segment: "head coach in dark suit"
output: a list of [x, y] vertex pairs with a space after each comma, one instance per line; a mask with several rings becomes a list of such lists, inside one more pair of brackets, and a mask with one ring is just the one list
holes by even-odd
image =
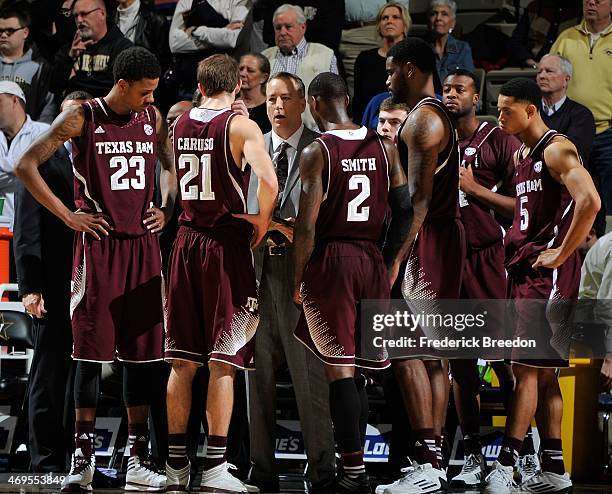
[[[299, 159], [302, 150], [319, 135], [304, 126], [301, 117], [306, 105], [304, 84], [297, 76], [283, 72], [272, 75], [266, 87], [267, 114], [273, 129], [264, 135], [265, 143], [276, 169], [279, 186], [278, 202], [266, 239], [254, 253], [256, 274], [259, 282], [259, 299], [260, 321], [256, 334], [255, 357], [256, 371], [249, 375], [251, 446], [252, 469], [249, 481], [267, 492], [278, 492], [278, 474], [275, 468], [275, 415], [276, 407], [275, 372], [285, 361], [289, 369], [297, 403], [308, 461], [308, 474], [312, 489], [324, 488], [334, 479], [334, 443], [329, 411], [327, 386], [323, 365], [292, 336], [301, 313], [292, 302], [293, 269], [292, 262], [293, 223], [298, 211], [300, 194]], [[252, 173], [248, 196], [248, 213], [257, 213], [257, 177]]]

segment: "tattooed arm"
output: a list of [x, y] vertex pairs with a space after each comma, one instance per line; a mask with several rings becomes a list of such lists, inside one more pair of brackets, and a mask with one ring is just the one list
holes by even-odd
[[301, 304], [300, 289], [304, 271], [314, 249], [315, 243], [315, 226], [323, 196], [322, 174], [324, 163], [324, 157], [321, 147], [316, 141], [304, 148], [300, 156], [299, 168], [301, 181], [301, 190], [298, 214], [295, 222], [294, 243], [294, 292], [293, 299], [296, 304]]
[[165, 227], [172, 217], [177, 190], [176, 171], [174, 165], [174, 158], [172, 146], [169, 137], [166, 123], [158, 109], [154, 107], [156, 115], [157, 155], [161, 165], [159, 181], [162, 203], [160, 208], [152, 207], [147, 210], [143, 222], [148, 230], [154, 233], [160, 232]]
[[100, 240], [99, 232], [106, 236], [111, 228], [104, 214], [83, 214], [70, 211], [52, 191], [45, 182], [39, 172], [38, 167], [50, 158], [61, 145], [70, 138], [79, 136], [82, 131], [84, 120], [84, 113], [81, 106], [70, 106], [57, 117], [49, 129], [38, 137], [26, 151], [16, 165], [15, 173], [24, 185], [37, 201], [58, 217], [68, 226], [77, 231], [87, 232]]
[[397, 255], [397, 259], [403, 259], [414, 241], [427, 214], [432, 195], [434, 176], [439, 153], [445, 144], [445, 124], [435, 110], [426, 108], [420, 108], [411, 114], [403, 128], [400, 137], [408, 147], [408, 156], [407, 177], [413, 213], [409, 230]]

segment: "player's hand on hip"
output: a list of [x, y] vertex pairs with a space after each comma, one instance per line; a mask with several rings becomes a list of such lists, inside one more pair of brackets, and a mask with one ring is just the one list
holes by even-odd
[[294, 291], [293, 296], [293, 300], [294, 304], [300, 308], [302, 307], [303, 301], [300, 288], [296, 288]]
[[564, 261], [560, 256], [560, 249], [559, 248], [555, 249], [548, 249], [540, 253], [536, 260], [532, 266], [535, 269], [542, 267], [552, 269], [559, 267]]
[[393, 287], [399, 274], [400, 263], [399, 262], [395, 262], [389, 267], [388, 272], [388, 276], [390, 287]]
[[233, 214], [231, 215], [237, 218], [242, 219], [252, 224], [254, 230], [253, 235], [251, 242], [251, 248], [257, 247], [262, 241], [267, 233], [270, 222], [270, 218], [259, 214]]
[[47, 312], [44, 306], [44, 300], [41, 293], [30, 293], [22, 296], [22, 302], [24, 306], [27, 313], [36, 317], [36, 318], [42, 319]]
[[167, 207], [161, 208], [151, 207], [147, 209], [143, 223], [148, 230], [152, 233], [157, 233], [161, 231], [167, 224], [169, 222], [172, 215], [172, 211], [169, 211]]
[[100, 234], [107, 237], [113, 229], [109, 222], [109, 218], [105, 215], [101, 213], [95, 213], [93, 214], [80, 212], [76, 212], [71, 212], [65, 222], [67, 226], [74, 230], [88, 233], [95, 237], [99, 241], [101, 238]]

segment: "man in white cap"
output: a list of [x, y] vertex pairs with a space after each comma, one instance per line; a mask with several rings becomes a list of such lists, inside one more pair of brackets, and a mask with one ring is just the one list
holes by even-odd
[[25, 111], [26, 102], [24, 93], [17, 83], [10, 81], [0, 81], [0, 225], [0, 229], [5, 228], [12, 230], [14, 213], [14, 196], [15, 186], [18, 179], [14, 173], [14, 169], [19, 158], [35, 139], [50, 126], [45, 123], [32, 121]]

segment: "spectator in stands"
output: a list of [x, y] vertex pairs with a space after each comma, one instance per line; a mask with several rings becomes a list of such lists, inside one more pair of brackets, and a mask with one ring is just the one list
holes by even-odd
[[[315, 0], [292, 0], [292, 5], [301, 7], [304, 13], [308, 26], [308, 37], [310, 42], [321, 43], [337, 53], [340, 41], [342, 25], [339, 23], [339, 19], [344, 19], [345, 13], [345, 1]], [[264, 16], [263, 41], [270, 45], [275, 44], [275, 34], [273, 18], [273, 14], [281, 5], [286, 3], [286, 0], [264, 0], [259, 2], [264, 4]]]
[[49, 90], [49, 67], [43, 60], [33, 60], [33, 49], [26, 46], [30, 33], [29, 27], [30, 23], [29, 15], [23, 11], [11, 8], [0, 11], [0, 80], [10, 80], [20, 85], [26, 97], [26, 112], [34, 120], [50, 123], [56, 115], [56, 108], [53, 95]]
[[160, 61], [163, 71], [169, 66], [170, 60], [169, 41], [168, 43], [169, 35], [166, 19], [161, 15], [154, 12], [149, 4], [144, 0], [116, 0], [117, 6], [115, 21], [120, 30], [126, 38], [130, 40], [134, 45], [144, 47], [156, 55]]
[[[318, 73], [330, 71], [337, 74], [338, 70], [336, 57], [331, 49], [321, 44], [307, 42], [305, 38], [306, 26], [306, 17], [301, 7], [284, 3], [274, 12], [273, 19], [276, 46], [264, 50], [262, 54], [269, 59], [271, 66], [271, 73], [286, 72], [296, 75], [302, 80], [306, 88]], [[303, 116], [304, 124], [311, 129], [316, 129], [316, 125], [307, 106]]]
[[604, 235], [602, 229], [598, 232], [592, 230], [590, 236], [597, 241], [591, 246], [592, 239], [587, 239], [586, 243], [589, 248], [582, 266], [579, 296], [580, 300], [595, 300], [594, 320], [608, 328], [604, 335], [605, 355], [600, 372], [600, 383], [604, 392], [609, 392], [612, 388], [612, 328], [612, 314], [610, 302], [612, 298], [612, 232]]
[[[179, 0], [175, 9], [170, 28], [169, 38], [170, 50], [175, 56], [172, 78], [173, 82], [179, 86], [179, 94], [182, 99], [189, 99], [196, 85], [196, 70], [198, 62], [210, 55], [220, 52], [228, 52], [235, 56], [248, 52], [248, 44], [249, 38], [246, 34], [250, 4], [249, 0]], [[246, 35], [241, 35], [244, 30]]]
[[[354, 93], [354, 65], [359, 54], [363, 51], [380, 47], [377, 35], [378, 25], [376, 20], [379, 12], [387, 4], [387, 0], [345, 0], [345, 17], [339, 50], [342, 58], [342, 65], [351, 97]], [[408, 11], [409, 0], [395, 0]]]
[[410, 29], [411, 19], [407, 9], [401, 3], [391, 2], [382, 7], [379, 11], [376, 19], [378, 35], [383, 39], [383, 46], [361, 52], [357, 57], [355, 65], [354, 93], [352, 107], [354, 121], [359, 122], [362, 118], [366, 106], [373, 96], [386, 90], [387, 73], [386, 68], [386, 59], [388, 51], [392, 46], [406, 37]]
[[595, 119], [596, 127], [596, 135], [593, 142], [590, 160], [591, 169], [598, 175], [601, 194], [607, 215], [612, 213], [612, 107], [611, 103], [612, 99], [612, 40], [612, 0], [583, 0], [583, 22], [562, 32], [551, 49], [551, 53], [557, 53], [568, 59], [573, 66], [573, 76], [569, 84], [567, 92], [569, 97], [590, 109]]
[[[71, 368], [72, 334], [69, 313], [74, 232], [36, 200], [19, 181], [15, 194], [14, 252], [16, 261], [19, 291], [25, 310], [36, 318], [37, 324], [34, 354], [30, 371], [30, 381], [28, 402], [29, 440], [32, 472], [63, 472], [67, 470], [66, 459], [72, 448], [73, 433]], [[57, 150], [51, 158], [39, 168], [45, 182], [68, 208], [74, 209], [72, 158], [72, 146], [67, 142]], [[62, 104], [62, 110], [91, 98], [86, 92], [75, 92], [69, 94]]]
[[60, 94], [73, 91], [80, 90], [88, 92], [95, 97], [107, 95], [114, 83], [112, 70], [114, 62], [119, 53], [133, 44], [124, 36], [115, 24], [108, 28], [106, 8], [103, 0], [77, 0], [73, 6], [72, 14], [76, 23], [77, 29], [71, 46], [62, 48], [56, 56], [52, 72], [51, 88], [53, 92]]
[[48, 124], [34, 121], [25, 113], [26, 101], [25, 94], [17, 83], [10, 81], [0, 81], [0, 204], [0, 228], [13, 228], [14, 210], [14, 192], [18, 180], [14, 172], [17, 161], [34, 140], [48, 128]]
[[457, 68], [473, 71], [475, 67], [473, 62], [471, 49], [468, 43], [456, 39], [451, 35], [456, 23], [456, 14], [457, 6], [455, 0], [432, 0], [429, 5], [428, 14], [430, 37], [430, 43], [436, 55], [436, 59], [437, 71], [440, 83], [445, 80], [449, 72]]
[[240, 95], [248, 110], [250, 119], [255, 121], [259, 126], [263, 133], [269, 132], [272, 128], [267, 115], [265, 90], [266, 84], [270, 74], [270, 64], [267, 58], [259, 53], [250, 53], [241, 57], [239, 63], [240, 75], [242, 84]]
[[378, 124], [376, 129], [378, 134], [396, 143], [398, 131], [401, 125], [405, 120], [409, 112], [409, 109], [407, 105], [403, 103], [394, 103], [392, 98], [390, 96], [381, 103], [379, 110]]
[[577, 6], [576, 0], [534, 0], [528, 4], [513, 33], [508, 45], [508, 51], [510, 63], [522, 66], [537, 68], [537, 64], [545, 54], [549, 53], [551, 46], [561, 31], [576, 24], [580, 17], [581, 12]]
[[542, 107], [541, 116], [547, 126], [568, 136], [576, 146], [584, 163], [587, 166], [595, 133], [595, 123], [593, 115], [589, 109], [567, 97], [567, 89], [572, 77], [572, 64], [565, 58], [559, 55], [549, 54], [543, 56], [538, 66], [537, 83], [542, 93]]

